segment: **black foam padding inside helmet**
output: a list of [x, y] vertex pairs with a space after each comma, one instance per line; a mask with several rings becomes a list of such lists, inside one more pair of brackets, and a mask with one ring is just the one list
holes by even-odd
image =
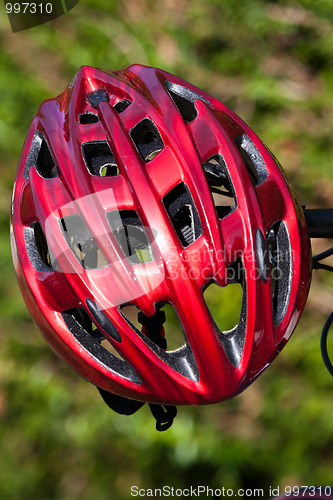
[[287, 226], [284, 221], [280, 221], [273, 226], [270, 230], [267, 237], [269, 250], [269, 255], [271, 267], [272, 295], [273, 312], [276, 325], [278, 325], [282, 322], [288, 307], [290, 296], [293, 274], [292, 254], [290, 238]]
[[203, 101], [209, 105], [208, 101], [199, 94], [181, 85], [173, 83], [169, 81], [165, 81], [165, 85], [171, 97], [178, 109], [182, 117], [187, 124], [191, 122], [195, 119], [197, 115], [197, 111], [195, 107], [195, 101], [199, 99]]
[[101, 364], [105, 366], [106, 368], [127, 379], [131, 380], [133, 383], [140, 384], [141, 381], [133, 368], [125, 361], [111, 352], [100, 344], [101, 342], [106, 339], [105, 335], [98, 329], [93, 329], [93, 324], [90, 318], [84, 309], [80, 308], [74, 308], [62, 311], [62, 316], [70, 332], [83, 348]]
[[142, 158], [145, 162], [149, 161], [164, 148], [164, 144], [159, 132], [155, 124], [149, 119], [145, 118], [134, 127], [130, 132], [130, 134], [135, 145]]
[[177, 185], [164, 196], [163, 203], [179, 239], [183, 247], [187, 247], [202, 235], [203, 233], [199, 215], [193, 199], [188, 188], [183, 182]]
[[24, 237], [26, 248], [27, 253], [30, 260], [36, 271], [45, 272], [53, 272], [54, 269], [49, 250], [45, 236], [43, 231], [39, 222], [35, 222], [29, 227], [24, 227]]
[[54, 160], [43, 134], [38, 130], [37, 130], [34, 135], [27, 158], [24, 170], [24, 176], [27, 180], [29, 177], [29, 171], [32, 166], [35, 166], [40, 175], [45, 178], [53, 178], [58, 176], [58, 171]]
[[118, 174], [118, 169], [116, 161], [110, 147], [106, 141], [95, 141], [82, 144], [82, 154], [88, 169], [91, 174], [95, 176], [112, 176]]
[[268, 176], [267, 168], [261, 154], [253, 142], [247, 134], [243, 134], [235, 139], [235, 143], [244, 161], [246, 167], [248, 171], [252, 182], [254, 186], [258, 186], [264, 182]]
[[97, 123], [99, 120], [99, 118], [97, 114], [95, 113], [91, 113], [87, 112], [85, 113], [80, 115], [79, 118], [79, 123], [84, 125], [88, 125], [93, 123]]
[[119, 113], [123, 112], [130, 104], [131, 106], [131, 102], [129, 99], [125, 99], [120, 101], [114, 105], [114, 109]]

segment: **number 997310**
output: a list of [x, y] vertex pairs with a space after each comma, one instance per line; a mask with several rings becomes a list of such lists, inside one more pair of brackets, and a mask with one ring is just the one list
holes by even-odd
[[51, 14], [53, 7], [51, 3], [24, 3], [26, 2], [18, 3], [19, 2], [12, 3], [8, 3], [5, 4], [6, 13], [9, 14]]

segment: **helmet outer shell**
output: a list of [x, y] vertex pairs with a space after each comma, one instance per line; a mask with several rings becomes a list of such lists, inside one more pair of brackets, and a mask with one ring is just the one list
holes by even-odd
[[[22, 153], [13, 194], [11, 243], [15, 269], [22, 294], [32, 316], [48, 344], [72, 369], [95, 385], [116, 394], [138, 400], [166, 404], [206, 404], [228, 399], [245, 389], [268, 366], [290, 338], [304, 308], [310, 283], [310, 245], [302, 209], [280, 165], [251, 129], [234, 113], [212, 96], [177, 77], [159, 69], [135, 65], [121, 71], [109, 72], [83, 66], [63, 93], [42, 103], [30, 127]], [[171, 304], [177, 313], [184, 335], [184, 346], [176, 351], [163, 351], [126, 317], [123, 306], [134, 305], [148, 318], [164, 304]], [[243, 298], [239, 324], [232, 332], [220, 332], [204, 299], [204, 289], [213, 282], [222, 287], [230, 285], [229, 269], [235, 269], [235, 261], [240, 269]], [[234, 207], [224, 216], [219, 216], [204, 167], [213, 158], [222, 158], [220, 167], [232, 188]], [[129, 257], [120, 243], [121, 224], [126, 218], [145, 240], [151, 258], [141, 261]], [[83, 266], [77, 249], [94, 248], [104, 265]], [[274, 280], [269, 260], [272, 247], [283, 254], [276, 268], [282, 276]], [[72, 220], [83, 229], [79, 243], [77, 234], [68, 229]], [[104, 161], [110, 175], [94, 169]], [[45, 257], [45, 239], [51, 258]]]

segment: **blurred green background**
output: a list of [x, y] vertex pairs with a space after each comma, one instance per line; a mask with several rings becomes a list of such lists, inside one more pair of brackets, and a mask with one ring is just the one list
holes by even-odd
[[[318, 484], [333, 484], [333, 385], [321, 359], [319, 347], [320, 329], [332, 307], [333, 279], [320, 273], [314, 275], [308, 305], [294, 335], [280, 356], [259, 380], [234, 400], [209, 407], [181, 408], [172, 428], [164, 433], [156, 433], [148, 408], [131, 417], [118, 416], [108, 409], [92, 386], [74, 374], [56, 358], [41, 338], [20, 297], [11, 261], [9, 241], [9, 216], [11, 192], [21, 148], [31, 120], [41, 101], [62, 91], [82, 64], [118, 70], [134, 62], [157, 66], [177, 74], [219, 98], [240, 115], [253, 128], [279, 159], [292, 180], [303, 203], [310, 207], [333, 207], [333, 2], [329, 0], [270, 1], [256, 0], [166, 0], [159, 2], [148, 0], [82, 0], [65, 16], [44, 25], [13, 35], [2, 3], [0, 17], [0, 417], [0, 500], [102, 500], [130, 498], [130, 485], [153, 489], [167, 485], [179, 488], [206, 484], [213, 488], [263, 488]], [[326, 248], [329, 242], [313, 241], [314, 252]]]

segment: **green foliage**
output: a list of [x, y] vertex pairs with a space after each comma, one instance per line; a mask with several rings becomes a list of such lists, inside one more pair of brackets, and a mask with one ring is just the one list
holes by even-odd
[[[173, 427], [163, 435], [156, 432], [147, 407], [131, 418], [110, 413], [93, 387], [70, 372], [49, 350], [31, 321], [19, 293], [11, 263], [9, 239], [10, 196], [17, 163], [28, 127], [41, 101], [61, 92], [82, 64], [117, 70], [135, 62], [162, 67], [205, 89], [230, 106], [252, 126], [283, 164], [303, 202], [310, 206], [332, 206], [333, 190], [332, 148], [333, 112], [332, 46], [333, 42], [332, 5], [331, 0], [237, 1], [167, 0], [161, 3], [148, 0], [80, 0], [79, 4], [64, 17], [25, 32], [11, 34], [7, 17], [0, 12], [0, 276], [0, 498], [11, 500], [102, 500], [130, 498], [130, 485], [160, 489], [164, 484], [180, 488], [203, 484], [218, 488], [261, 488], [331, 483], [333, 466], [333, 432], [331, 380], [325, 370], [319, 352], [319, 332], [325, 316], [332, 307], [332, 278], [315, 278], [306, 313], [287, 347], [267, 372], [246, 391], [231, 401], [209, 407], [181, 408]], [[223, 306], [211, 296], [217, 317], [222, 322], [235, 323], [232, 295]]]

